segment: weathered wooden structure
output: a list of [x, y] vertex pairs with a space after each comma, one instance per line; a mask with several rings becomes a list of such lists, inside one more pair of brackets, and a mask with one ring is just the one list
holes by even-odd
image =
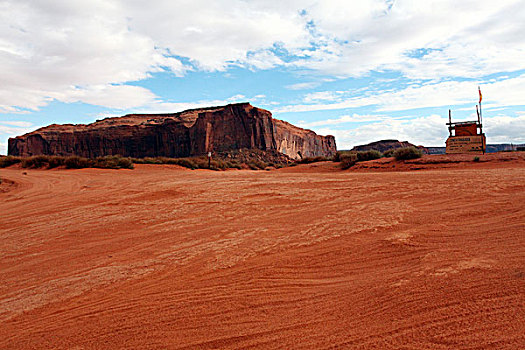
[[477, 121], [452, 122], [451, 114], [451, 110], [449, 110], [449, 122], [447, 123], [449, 131], [449, 136], [446, 142], [446, 154], [461, 153], [485, 153], [486, 147], [486, 138], [482, 128], [482, 117], [481, 110], [482, 94], [479, 86], [478, 88], [479, 94], [479, 103], [476, 107], [477, 117]]
[[478, 114], [478, 120], [474, 121], [452, 122], [451, 117], [451, 112], [449, 109], [449, 122], [447, 123], [449, 131], [449, 136], [446, 142], [446, 154], [463, 153], [485, 153], [486, 147], [486, 137], [482, 130], [482, 125], [478, 108], [476, 107]]

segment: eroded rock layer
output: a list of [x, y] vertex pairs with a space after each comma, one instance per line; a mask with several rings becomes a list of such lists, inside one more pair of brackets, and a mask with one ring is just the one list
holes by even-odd
[[331, 156], [336, 150], [335, 140], [333, 136], [319, 136], [312, 131], [299, 128], [285, 122], [274, 119], [269, 111], [251, 106], [248, 102], [223, 106], [189, 110], [183, 112], [170, 114], [133, 114], [115, 118], [109, 118], [85, 125], [58, 125], [54, 124], [24, 135], [9, 139], [8, 154], [19, 156], [46, 155], [77, 155], [90, 158], [116, 154], [133, 157], [184, 157], [204, 154], [208, 152], [226, 152], [230, 150], [246, 149], [276, 150], [295, 159], [318, 156]]

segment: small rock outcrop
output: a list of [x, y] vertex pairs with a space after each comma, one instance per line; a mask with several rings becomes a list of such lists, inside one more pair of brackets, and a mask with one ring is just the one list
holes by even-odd
[[319, 156], [332, 156], [336, 150], [335, 138], [331, 136], [319, 136], [312, 131], [299, 128], [283, 121], [273, 119], [269, 111], [251, 106], [248, 102], [223, 106], [197, 109], [168, 114], [132, 114], [121, 117], [103, 119], [87, 125], [82, 124], [76, 125], [70, 124], [60, 125], [54, 124], [24, 135], [9, 139], [8, 144], [8, 154], [18, 156], [49, 155], [59, 155], [63, 156], [76, 155], [91, 158], [108, 155], [119, 155], [139, 158], [163, 156], [168, 157], [185, 157], [205, 154], [209, 152], [226, 152], [231, 150], [248, 149], [273, 150], [278, 151], [294, 159]]

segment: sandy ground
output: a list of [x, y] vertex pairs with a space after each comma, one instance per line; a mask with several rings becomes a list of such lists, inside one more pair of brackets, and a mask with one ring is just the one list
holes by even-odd
[[246, 349], [253, 348], [288, 349], [304, 348], [399, 349], [524, 349], [525, 341], [525, 161], [517, 159], [501, 162], [489, 161], [469, 166], [440, 169], [433, 165], [422, 171], [339, 171], [327, 162], [273, 171], [192, 171], [170, 166], [139, 165], [135, 170], [42, 170], [0, 169], [0, 177], [5, 178], [0, 195], [0, 349], [93, 349], [116, 348]]

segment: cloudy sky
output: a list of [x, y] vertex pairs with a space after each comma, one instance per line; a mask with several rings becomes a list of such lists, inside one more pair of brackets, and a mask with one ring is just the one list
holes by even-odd
[[483, 94], [484, 129], [489, 143], [525, 143], [525, 7], [522, 0], [365, 0], [296, 0], [149, 0], [89, 0], [0, 0], [0, 155], [7, 152], [7, 139], [52, 123], [88, 123], [104, 117], [136, 112], [174, 112], [196, 107], [248, 101], [273, 113], [275, 117], [323, 134], [335, 134], [339, 150], [389, 137], [429, 146], [443, 146], [447, 135], [445, 121], [450, 107], [456, 121], [474, 119], [479, 85]]

